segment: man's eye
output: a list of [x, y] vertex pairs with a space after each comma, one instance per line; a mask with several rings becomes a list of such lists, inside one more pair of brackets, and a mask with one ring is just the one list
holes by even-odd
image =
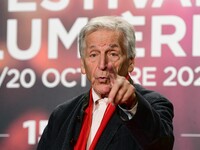
[[113, 62], [118, 60], [119, 58], [119, 53], [113, 51], [112, 53], [112, 51], [108, 53], [108, 57], [110, 61], [114, 61]]
[[97, 54], [90, 54], [90, 57], [94, 58], [95, 56], [96, 58]]
[[114, 52], [110, 52], [109, 55], [111, 57], [118, 57], [120, 55], [118, 53]]
[[118, 54], [116, 53], [112, 53], [109, 55], [114, 56], [118, 56]]

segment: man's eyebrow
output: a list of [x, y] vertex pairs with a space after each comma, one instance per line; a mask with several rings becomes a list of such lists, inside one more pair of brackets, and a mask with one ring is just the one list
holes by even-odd
[[97, 47], [95, 45], [91, 45], [90, 47], [89, 45], [89, 49], [92, 49]]
[[109, 47], [111, 48], [115, 48], [120, 46], [117, 44], [110, 44]]

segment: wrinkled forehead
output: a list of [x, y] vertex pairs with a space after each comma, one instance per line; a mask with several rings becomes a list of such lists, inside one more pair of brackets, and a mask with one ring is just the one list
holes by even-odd
[[101, 44], [108, 44], [106, 45], [110, 47], [110, 48], [117, 47], [119, 43], [120, 47], [121, 45], [124, 41], [124, 36], [123, 32], [122, 32], [118, 30], [109, 29], [105, 28], [99, 28], [101, 29], [93, 30], [91, 31], [86, 34], [85, 38], [85, 42], [87, 42], [91, 40], [91, 41], [95, 41], [99, 39], [107, 40], [108, 43], [106, 43], [106, 41], [104, 41], [104, 43]]
[[[112, 50], [123, 51], [124, 47], [123, 49], [123, 39], [121, 38], [121, 34], [119, 34], [119, 32], [114, 31], [109, 32], [105, 31], [109, 34], [107, 34], [103, 32], [99, 31], [97, 34], [93, 32], [94, 33], [87, 35], [90, 37], [86, 38], [86, 45], [85, 49], [90, 50], [101, 50], [99, 49], [108, 50]], [[108, 33], [110, 32], [110, 34]], [[90, 36], [88, 35], [91, 35], [91, 36]], [[94, 34], [92, 35], [91, 34]]]
[[104, 43], [106, 44], [102, 44], [96, 45], [94, 44], [88, 45], [87, 49], [92, 49], [90, 50], [95, 49], [101, 49], [102, 48], [106, 50], [117, 49], [121, 48], [120, 47], [120, 45], [115, 43], [108, 44]]

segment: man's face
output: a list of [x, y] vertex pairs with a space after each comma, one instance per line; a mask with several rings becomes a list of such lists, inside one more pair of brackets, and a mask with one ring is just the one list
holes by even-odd
[[126, 50], [123, 47], [123, 38], [121, 33], [117, 31], [108, 30], [104, 29], [102, 29], [91, 33], [86, 36], [86, 46], [84, 52], [84, 57], [81, 62], [81, 70], [83, 74], [86, 74], [88, 79], [91, 83], [92, 87], [99, 96], [103, 97], [108, 95], [112, 86], [112, 77], [117, 74], [121, 76], [127, 76], [128, 72], [132, 71], [134, 66], [133, 63], [133, 59], [128, 59]]

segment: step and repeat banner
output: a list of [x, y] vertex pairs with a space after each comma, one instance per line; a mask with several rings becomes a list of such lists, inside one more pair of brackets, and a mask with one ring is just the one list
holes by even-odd
[[175, 150], [197, 150], [200, 146], [200, 108], [199, 110], [200, 102], [200, 0], [1, 0], [0, 3], [0, 149], [5, 150], [34, 150], [47, 123], [49, 115], [57, 105], [67, 100], [88, 90], [90, 86], [85, 76], [80, 73], [80, 59], [77, 44], [77, 36], [82, 27], [93, 17], [105, 15], [114, 15], [121, 16], [132, 24], [136, 30], [136, 45], [137, 55], [135, 63], [135, 70], [130, 74], [133, 80], [149, 89], [157, 91], [166, 96], [174, 104], [175, 118], [174, 116]]

